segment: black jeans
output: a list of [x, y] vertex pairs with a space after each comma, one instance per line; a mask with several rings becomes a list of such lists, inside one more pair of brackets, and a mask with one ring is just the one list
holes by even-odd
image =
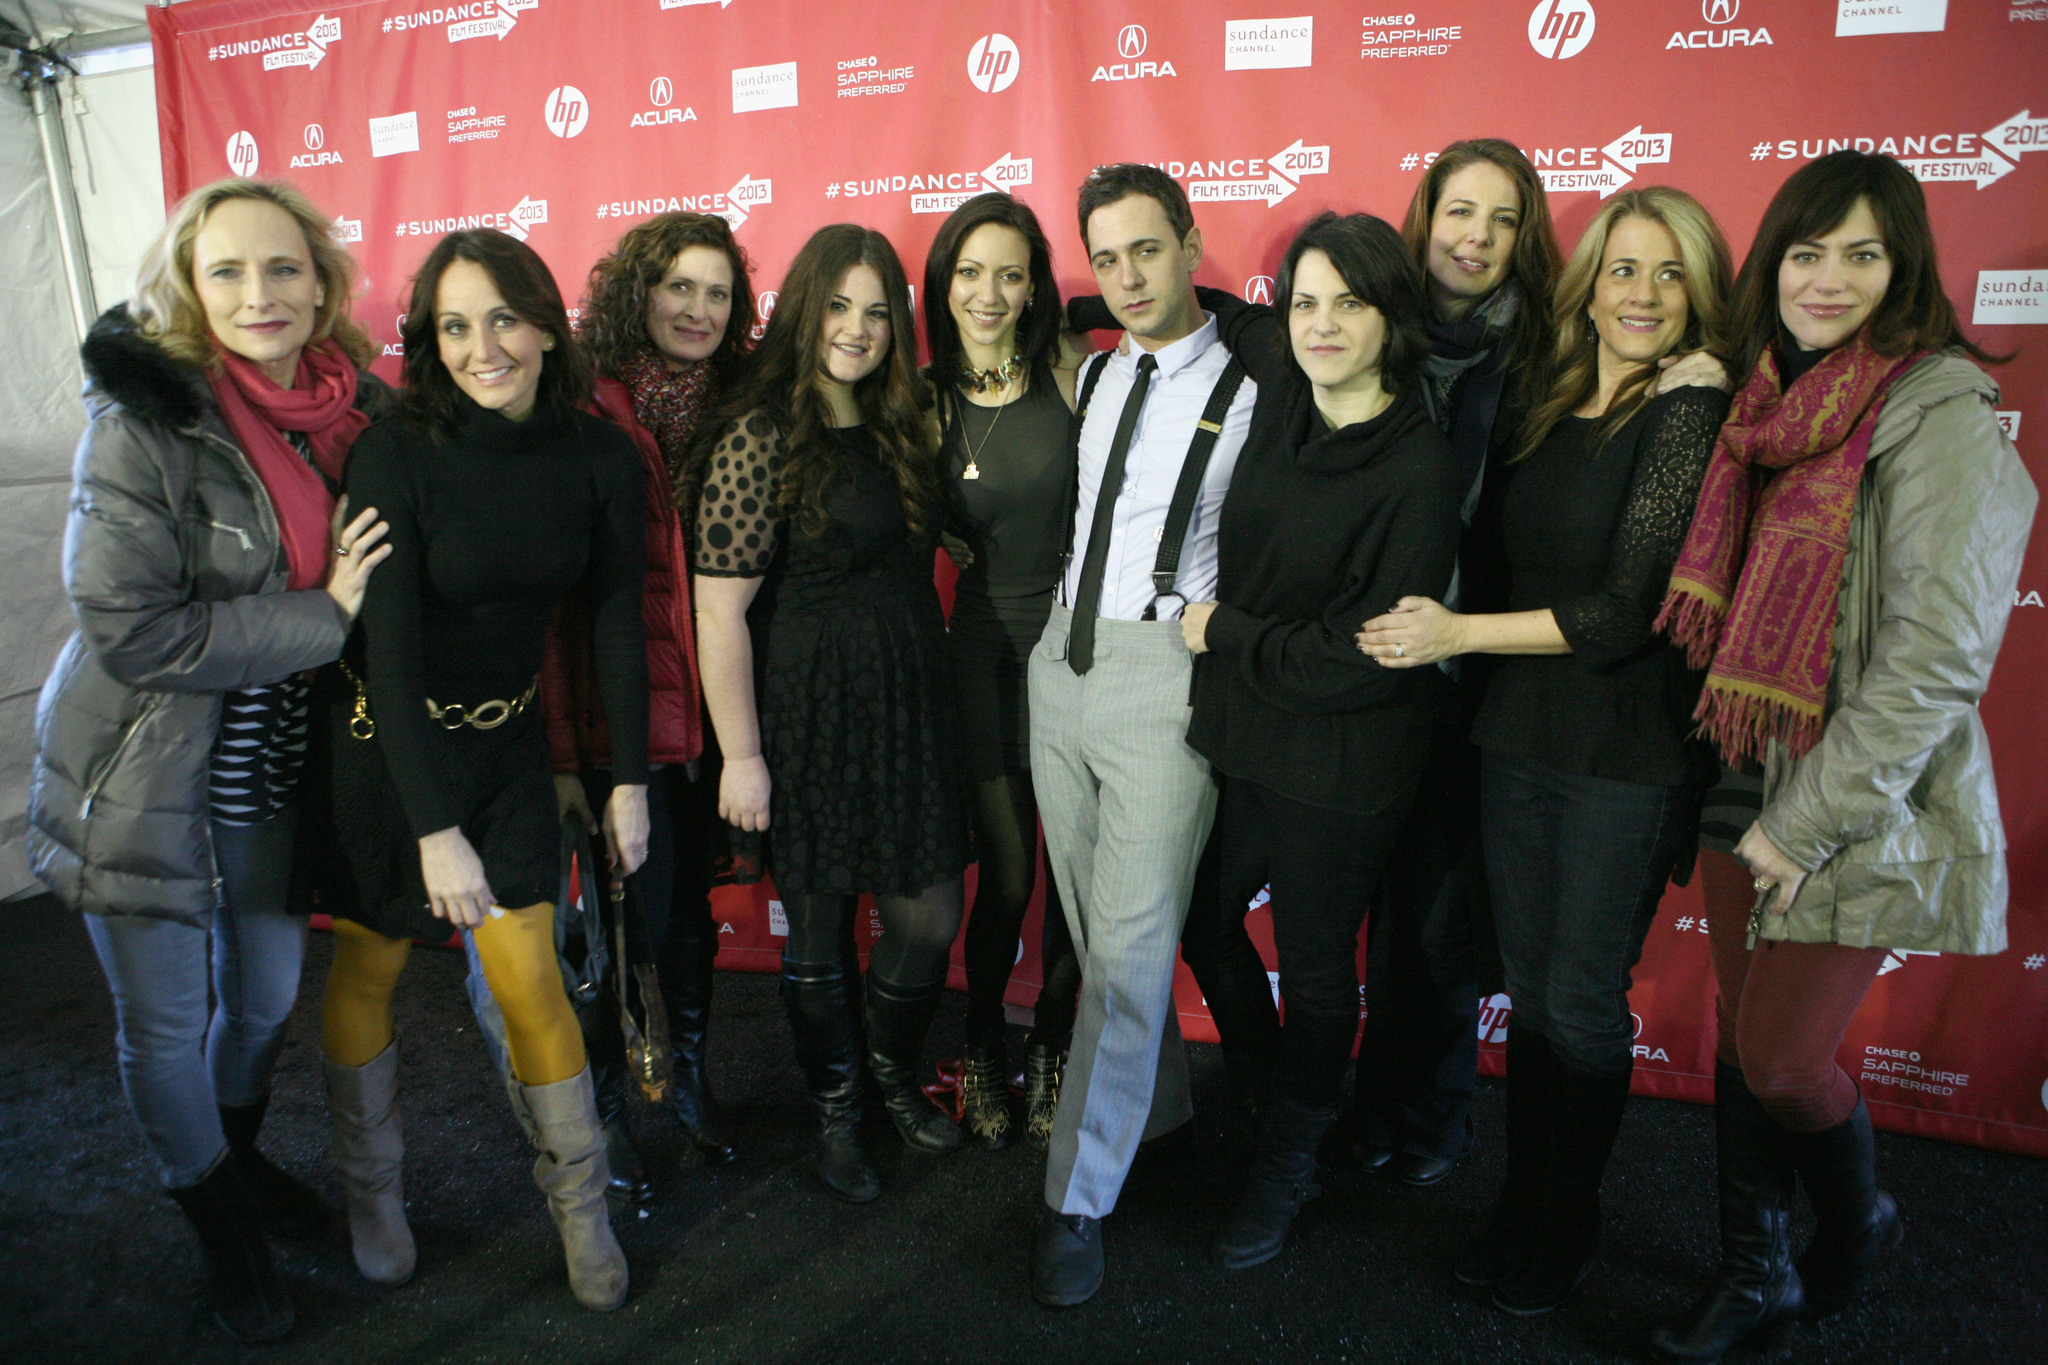
[[[1215, 828], [1204, 869], [1182, 938], [1182, 950], [1204, 991], [1234, 1069], [1248, 1067], [1254, 1076], [1272, 1066], [1279, 1091], [1305, 1108], [1322, 1109], [1336, 1105], [1358, 1027], [1359, 987], [1356, 962], [1359, 931], [1412, 797], [1380, 815], [1365, 816], [1297, 803], [1252, 782], [1224, 777]], [[1284, 1030], [1278, 1027], [1265, 969], [1243, 925], [1249, 902], [1262, 887], [1270, 887], [1280, 992], [1286, 1013]]]
[[1534, 760], [1487, 750], [1483, 758], [1481, 796], [1484, 851], [1514, 1023], [1542, 1034], [1559, 1062], [1578, 1074], [1595, 1078], [1626, 1075], [1632, 1067], [1634, 1030], [1627, 995], [1647, 931], [1668, 881], [1696, 840], [1703, 789], [1694, 786], [1664, 787], [1569, 774]]
[[1373, 1146], [1425, 1156], [1456, 1158], [1471, 1149], [1471, 1101], [1476, 1082], [1478, 1001], [1483, 987], [1496, 990], [1499, 973], [1479, 837], [1480, 756], [1461, 723], [1435, 726], [1428, 766], [1371, 910], [1367, 953], [1366, 1018], [1356, 1071], [1353, 1111], [1361, 1137]]

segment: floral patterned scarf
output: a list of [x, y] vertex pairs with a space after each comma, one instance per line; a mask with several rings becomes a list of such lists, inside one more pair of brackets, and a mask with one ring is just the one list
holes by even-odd
[[1731, 763], [1761, 758], [1773, 738], [1797, 756], [1813, 748], [1822, 733], [1849, 527], [1882, 403], [1892, 383], [1923, 356], [1882, 357], [1860, 333], [1786, 388], [1775, 355], [1767, 352], [1736, 399], [1713, 452], [1694, 517], [1656, 625], [1686, 650], [1689, 663], [1709, 674], [1694, 717]]
[[710, 360], [692, 362], [681, 370], [671, 369], [660, 353], [650, 347], [641, 350], [621, 366], [618, 377], [633, 394], [634, 415], [654, 437], [666, 464], [672, 487], [679, 487], [686, 454], [715, 388]]

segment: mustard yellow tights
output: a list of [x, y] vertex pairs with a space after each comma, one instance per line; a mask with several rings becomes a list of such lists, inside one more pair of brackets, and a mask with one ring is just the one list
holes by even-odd
[[[581, 1032], [563, 986], [555, 953], [553, 904], [541, 903], [484, 920], [473, 932], [485, 979], [504, 1017], [513, 1074], [523, 1085], [538, 1086], [569, 1079], [585, 1068], [586, 1061]], [[341, 1066], [360, 1067], [381, 1054], [394, 1039], [391, 999], [411, 949], [409, 940], [389, 938], [350, 920], [335, 920], [335, 950], [323, 1004], [322, 1043], [326, 1056]]]

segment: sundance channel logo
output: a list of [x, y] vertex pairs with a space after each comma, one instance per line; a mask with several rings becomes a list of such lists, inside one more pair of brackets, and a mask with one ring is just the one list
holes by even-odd
[[1837, 0], [1836, 37], [1943, 31], [1945, 27], [1947, 0]]
[[214, 45], [208, 48], [208, 61], [233, 59], [261, 53], [264, 70], [299, 67], [315, 69], [325, 57], [327, 47], [342, 37], [342, 19], [321, 14], [304, 30], [255, 39]]
[[732, 112], [737, 113], [799, 106], [797, 62], [780, 63], [733, 69], [731, 73], [732, 89]]
[[1224, 45], [1225, 70], [1304, 68], [1313, 65], [1313, 15], [1289, 18], [1226, 21]]

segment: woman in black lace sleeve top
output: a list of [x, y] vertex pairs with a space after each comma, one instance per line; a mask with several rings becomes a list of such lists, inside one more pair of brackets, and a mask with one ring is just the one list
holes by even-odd
[[913, 1148], [944, 1151], [961, 1145], [960, 1130], [922, 1094], [919, 1063], [961, 917], [964, 828], [945, 628], [932, 574], [944, 499], [922, 382], [916, 373], [908, 288], [896, 252], [879, 233], [843, 223], [816, 232], [793, 262], [749, 383], [720, 418], [699, 458], [695, 582], [702, 686], [723, 756], [719, 813], [741, 830], [769, 834], [767, 865], [788, 913], [782, 993], [821, 1129], [820, 1179], [835, 1195], [859, 1203], [880, 1189], [859, 1141], [863, 1080], [852, 988], [859, 980], [851, 927], [858, 894], [873, 893], [883, 931], [872, 952], [865, 987], [867, 1063], [898, 1131]]
[[345, 656], [363, 681], [358, 720], [336, 744], [336, 823], [357, 903], [339, 918], [322, 1026], [331, 1108], [357, 1266], [378, 1283], [403, 1282], [416, 1259], [403, 1211], [391, 998], [412, 937], [445, 937], [451, 924], [468, 934], [505, 1021], [514, 1109], [541, 1154], [534, 1172], [561, 1233], [572, 1287], [585, 1307], [611, 1310], [624, 1302], [628, 1273], [606, 1213], [607, 1160], [580, 1031], [556, 962], [553, 901], [559, 884], [557, 811], [536, 687], [548, 626], [560, 597], [581, 580], [592, 592], [594, 661], [609, 725], [615, 783], [602, 820], [616, 873], [631, 873], [645, 859], [648, 685], [641, 607], [645, 510], [638, 453], [618, 427], [579, 410], [592, 385], [555, 282], [534, 250], [500, 232], [475, 229], [444, 237], [419, 268], [404, 329], [408, 385], [401, 414], [366, 431], [348, 471], [351, 497], [387, 504], [393, 552], [363, 610], [363, 650]]
[[1659, 358], [1717, 345], [1731, 270], [1725, 241], [1701, 205], [1679, 191], [1659, 187], [1617, 194], [1587, 228], [1559, 284], [1551, 381], [1527, 420], [1498, 507], [1510, 596], [1507, 613], [1466, 616], [1417, 597], [1366, 623], [1359, 646], [1387, 667], [1415, 667], [1467, 652], [1500, 655], [1472, 734], [1482, 751], [1481, 834], [1509, 994], [1514, 1004], [1508, 1051], [1508, 1179], [1491, 1227], [1455, 1268], [1460, 1280], [1492, 1288], [1495, 1305], [1523, 1316], [1553, 1309], [1587, 1273], [1600, 1231], [1598, 1188], [1628, 1094], [1633, 1060], [1629, 979], [1665, 884], [1693, 846], [1701, 795], [1717, 769], [1704, 748], [1688, 737], [1701, 678], [1653, 628], [1729, 398], [1705, 386], [1653, 394]]

